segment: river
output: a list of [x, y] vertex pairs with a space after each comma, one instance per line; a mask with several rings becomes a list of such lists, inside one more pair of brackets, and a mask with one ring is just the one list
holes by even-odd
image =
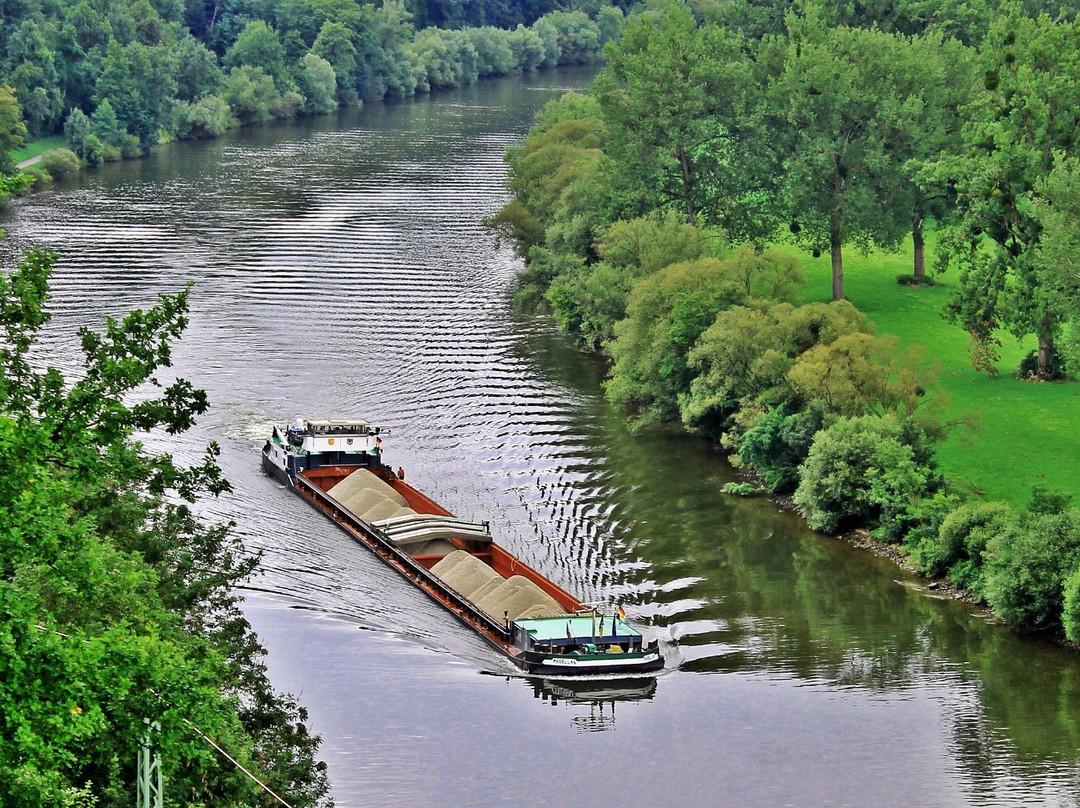
[[[586, 75], [565, 71], [487, 82], [462, 90], [304, 121], [241, 130], [214, 141], [170, 145], [144, 161], [110, 165], [27, 198], [0, 215], [0, 257], [8, 267], [20, 248], [40, 244], [62, 254], [54, 278], [53, 320], [44, 340], [47, 361], [73, 372], [73, 330], [151, 303], [193, 280], [191, 325], [174, 354], [176, 372], [209, 392], [213, 410], [168, 449], [192, 461], [210, 439], [219, 441], [234, 492], [207, 506], [212, 516], [233, 521], [248, 547], [264, 554], [264, 570], [245, 592], [247, 614], [269, 649], [267, 663], [276, 686], [298, 694], [323, 745], [338, 806], [993, 806], [1080, 805], [1080, 655], [1014, 636], [962, 604], [936, 599], [890, 563], [809, 530], [768, 502], [720, 494], [731, 472], [702, 442], [662, 431], [633, 432], [602, 398], [603, 367], [558, 336], [545, 318], [516, 315], [508, 303], [519, 262], [484, 231], [480, 220], [505, 202], [503, 150], [523, 137], [535, 108]], [[499, 542], [584, 599], [617, 602], [665, 647], [670, 667], [659, 676], [593, 685], [520, 677], [477, 639], [259, 470], [259, 449], [272, 424], [300, 417], [367, 417], [396, 427], [383, 448], [413, 483], [461, 516], [491, 520]]]

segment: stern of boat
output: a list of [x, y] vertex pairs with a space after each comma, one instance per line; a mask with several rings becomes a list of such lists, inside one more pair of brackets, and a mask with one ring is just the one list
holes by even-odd
[[594, 650], [587, 648], [567, 654], [538, 651], [525, 651], [520, 654], [521, 665], [526, 672], [537, 675], [571, 676], [604, 675], [612, 676], [651, 673], [663, 669], [664, 661], [658, 641], [654, 641], [637, 652], [614, 652], [600, 649]]

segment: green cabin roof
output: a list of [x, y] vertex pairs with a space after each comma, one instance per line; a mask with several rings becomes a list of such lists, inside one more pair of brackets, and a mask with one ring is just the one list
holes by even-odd
[[[611, 615], [603, 615], [601, 628], [601, 616], [587, 615], [568, 615], [555, 617], [520, 619], [514, 623], [524, 629], [538, 642], [565, 639], [569, 636], [578, 640], [590, 638], [594, 636], [599, 639], [615, 637], [640, 636], [639, 632], [621, 620]], [[616, 623], [613, 629], [612, 620]]]

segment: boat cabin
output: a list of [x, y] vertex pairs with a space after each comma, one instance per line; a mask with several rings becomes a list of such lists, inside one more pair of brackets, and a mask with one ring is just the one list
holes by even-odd
[[377, 453], [381, 439], [380, 435], [390, 431], [389, 426], [372, 424], [362, 420], [322, 420], [318, 421], [306, 421], [301, 425], [289, 426], [288, 431], [288, 440], [290, 444], [302, 451], [310, 453], [335, 452], [360, 452]]
[[513, 627], [512, 642], [518, 647], [528, 650], [541, 650], [559, 654], [585, 654], [637, 652], [641, 650], [642, 640], [641, 633], [628, 625], [616, 615], [590, 612], [561, 616], [517, 620]]
[[264, 455], [272, 473], [290, 476], [312, 469], [328, 466], [356, 466], [381, 467], [381, 436], [390, 432], [389, 426], [358, 420], [322, 420], [303, 422], [283, 428], [275, 427], [264, 449]]

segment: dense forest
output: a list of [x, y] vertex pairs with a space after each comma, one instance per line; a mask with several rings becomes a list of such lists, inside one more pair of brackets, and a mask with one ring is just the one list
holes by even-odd
[[[598, 60], [604, 43], [618, 35], [624, 12], [607, 4], [564, 10], [552, 2], [389, 0], [380, 4], [341, 0], [220, 0], [213, 3], [130, 0], [64, 2], [31, 0], [0, 3], [0, 175], [11, 174], [10, 152], [25, 139], [63, 133], [79, 161], [90, 164], [139, 155], [166, 140], [213, 136], [237, 125], [327, 112], [337, 107], [469, 84], [481, 77]], [[71, 170], [62, 157], [54, 154], [53, 170]]]
[[[969, 334], [971, 367], [995, 375], [1004, 334], [1028, 341], [1032, 348], [1015, 375], [1028, 383], [1080, 376], [1080, 27], [1075, 8], [1016, 2], [851, 4], [827, 1], [792, 4], [735, 0], [712, 4], [659, 3], [631, 13], [587, 94], [569, 94], [541, 111], [524, 145], [509, 150], [511, 200], [489, 223], [526, 261], [518, 305], [547, 312], [583, 345], [610, 357], [606, 395], [645, 425], [672, 421], [718, 442], [766, 491], [790, 499], [815, 529], [832, 533], [865, 526], [878, 541], [899, 545], [921, 572], [944, 580], [1022, 630], [1059, 632], [1080, 641], [1080, 512], [1067, 496], [1036, 486], [1024, 507], [985, 501], [961, 484], [948, 483], [935, 456], [939, 440], [961, 425], [946, 418], [934, 363], [916, 334], [903, 350], [845, 299], [844, 253], [911, 249], [912, 265], [897, 281], [918, 290], [948, 271], [951, 292], [944, 316]], [[830, 258], [832, 302], [801, 303], [806, 290], [801, 255]], [[927, 268], [927, 242], [934, 242], [933, 272]], [[749, 481], [731, 490], [754, 491]]]

